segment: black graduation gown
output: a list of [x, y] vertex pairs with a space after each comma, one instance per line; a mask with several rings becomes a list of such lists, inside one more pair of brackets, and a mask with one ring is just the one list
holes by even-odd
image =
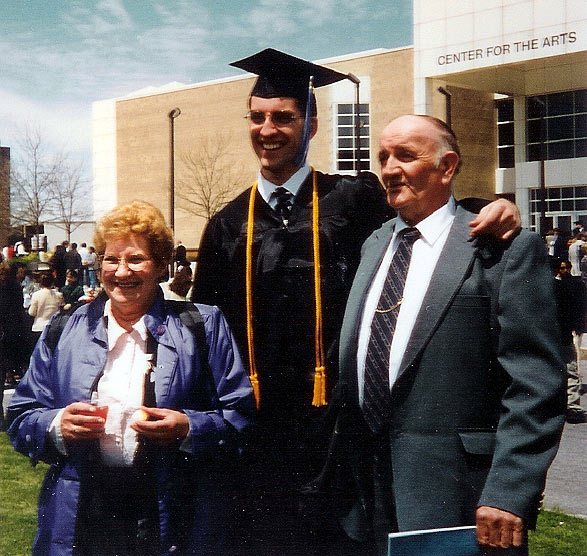
[[[323, 446], [317, 446], [313, 435], [324, 410], [312, 407], [315, 360], [315, 321], [314, 266], [312, 224], [312, 178], [311, 173], [296, 194], [287, 228], [257, 191], [255, 203], [253, 254], [253, 303], [255, 354], [260, 383], [261, 401], [259, 419], [266, 441], [278, 449], [288, 451], [288, 467], [292, 472], [284, 481], [290, 481], [293, 473], [299, 481], [315, 472], [311, 460], [320, 458]], [[358, 176], [327, 175], [317, 172], [319, 207], [323, 328], [328, 393], [338, 377], [337, 342], [348, 293], [359, 261], [361, 245], [370, 233], [390, 217], [390, 210], [386, 203], [383, 188], [374, 174], [365, 172]], [[202, 237], [194, 283], [194, 301], [216, 305], [222, 309], [236, 337], [242, 356], [248, 358], [246, 326], [246, 285], [245, 281], [247, 224], [250, 188], [231, 202], [211, 219]]]

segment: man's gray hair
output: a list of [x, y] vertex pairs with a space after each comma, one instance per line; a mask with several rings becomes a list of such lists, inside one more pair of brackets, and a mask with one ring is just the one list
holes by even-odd
[[453, 130], [447, 123], [440, 119], [429, 115], [419, 115], [417, 116], [427, 120], [433, 124], [439, 132], [436, 154], [435, 164], [438, 167], [442, 158], [447, 151], [451, 151], [456, 152], [459, 157], [459, 161], [455, 171], [455, 175], [459, 172], [461, 165], [461, 154], [457, 138]]

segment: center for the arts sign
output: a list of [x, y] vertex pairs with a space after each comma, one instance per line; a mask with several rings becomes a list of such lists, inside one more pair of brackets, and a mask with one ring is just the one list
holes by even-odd
[[501, 44], [491, 45], [485, 47], [446, 53], [437, 57], [436, 61], [436, 65], [441, 66], [501, 56], [516, 54], [543, 49], [547, 49], [574, 43], [577, 41], [577, 31], [571, 31], [553, 35]]

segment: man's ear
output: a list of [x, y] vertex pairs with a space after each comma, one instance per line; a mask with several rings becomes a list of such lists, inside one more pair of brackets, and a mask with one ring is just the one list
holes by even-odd
[[318, 129], [318, 118], [316, 117], [312, 117], [310, 121], [310, 138], [313, 138], [316, 133], [317, 133]]
[[457, 169], [459, 161], [459, 156], [456, 152], [452, 151], [446, 151], [440, 161], [439, 167], [442, 171], [442, 179], [443, 183], [447, 184], [451, 183]]

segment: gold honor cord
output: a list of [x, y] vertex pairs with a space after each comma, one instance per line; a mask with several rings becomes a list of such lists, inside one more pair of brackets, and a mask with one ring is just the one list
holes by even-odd
[[319, 204], [316, 173], [313, 167], [311, 169], [312, 173], [313, 193], [313, 241], [315, 288], [316, 313], [315, 334], [315, 358], [316, 362], [314, 380], [314, 391], [312, 405], [318, 407], [326, 405], [326, 383], [323, 338], [322, 315], [321, 286], [320, 255], [319, 234]]
[[[316, 171], [311, 167], [313, 190], [313, 241], [316, 309], [315, 344], [315, 357], [316, 363], [314, 381], [314, 389], [312, 405], [319, 407], [326, 405], [326, 383], [323, 340], [321, 289], [320, 256], [319, 245], [319, 214], [317, 184]], [[258, 408], [260, 404], [260, 389], [254, 351], [253, 314], [252, 289], [252, 254], [254, 211], [254, 202], [258, 184], [255, 182], [252, 187], [250, 197], [247, 227], [246, 260], [246, 291], [247, 313], [247, 331], [250, 374], [250, 378]]]
[[254, 202], [257, 189], [257, 181], [255, 181], [251, 190], [248, 214], [247, 229], [246, 256], [246, 296], [247, 318], [247, 332], [249, 363], [250, 371], [249, 375], [255, 398], [257, 409], [259, 409], [260, 403], [260, 392], [258, 376], [254, 352], [253, 317], [252, 292], [252, 250], [253, 236], [254, 214]]

